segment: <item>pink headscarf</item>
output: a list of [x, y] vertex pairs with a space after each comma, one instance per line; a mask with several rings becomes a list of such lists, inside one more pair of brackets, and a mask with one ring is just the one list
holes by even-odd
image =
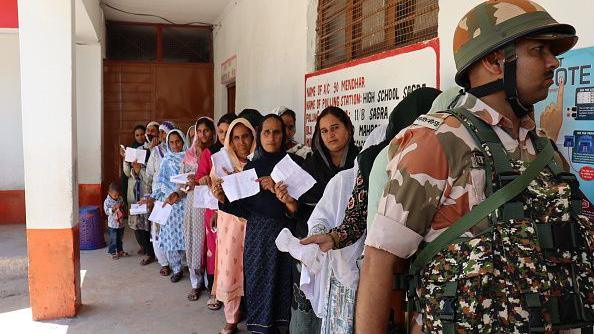
[[[197, 168], [200, 155], [202, 151], [198, 144], [198, 138], [197, 133], [194, 137], [190, 147], [186, 151], [183, 160], [184, 164], [193, 168]], [[209, 117], [204, 116], [197, 119], [195, 126], [197, 130], [197, 123], [202, 119], [207, 119], [214, 123], [213, 119]], [[216, 133], [213, 133], [213, 137], [216, 141]], [[196, 152], [198, 148], [199, 152]]]

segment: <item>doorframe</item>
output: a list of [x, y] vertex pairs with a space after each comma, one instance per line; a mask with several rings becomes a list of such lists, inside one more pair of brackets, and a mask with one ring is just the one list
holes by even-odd
[[[236, 106], [236, 85], [235, 81], [226, 85], [227, 107], [226, 113], [229, 114], [236, 114], [235, 108]], [[231, 89], [233, 92], [233, 99], [232, 108], [230, 105], [230, 98], [229, 93]]]

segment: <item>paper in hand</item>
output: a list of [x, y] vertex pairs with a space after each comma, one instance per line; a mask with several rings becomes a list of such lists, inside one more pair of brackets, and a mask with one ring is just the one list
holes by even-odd
[[215, 174], [221, 178], [227, 175], [234, 170], [233, 166], [227, 152], [225, 148], [223, 148], [216, 153], [211, 156], [211, 160], [215, 169]]
[[170, 204], [166, 204], [164, 208], [163, 206], [163, 202], [159, 201], [155, 201], [154, 207], [152, 212], [150, 216], [149, 215], [149, 220], [164, 226], [167, 222], [172, 210], [172, 206]]
[[170, 180], [172, 183], [184, 185], [188, 183], [188, 176], [192, 173], [185, 173], [176, 175], [170, 177]]
[[296, 200], [313, 187], [316, 182], [314, 178], [293, 161], [288, 154], [276, 164], [270, 175], [275, 182], [275, 183], [282, 182], [287, 185], [287, 189], [290, 196]]
[[146, 156], [146, 150], [142, 149], [134, 149], [136, 148], [127, 147], [125, 150], [125, 161], [128, 162], [137, 162], [143, 164], [145, 164]]
[[260, 184], [256, 181], [258, 177], [257, 176], [255, 169], [251, 168], [253, 169], [232, 174], [222, 177], [223, 181], [222, 186], [226, 196], [230, 202], [240, 199], [252, 196], [256, 194], [260, 191]]
[[206, 208], [216, 210], [218, 209], [218, 201], [213, 195], [210, 190], [208, 186], [205, 185], [201, 186], [197, 186], [194, 188], [193, 199], [193, 208]]
[[148, 213], [148, 209], [146, 204], [131, 204], [130, 211], [130, 215], [137, 215], [146, 214]]

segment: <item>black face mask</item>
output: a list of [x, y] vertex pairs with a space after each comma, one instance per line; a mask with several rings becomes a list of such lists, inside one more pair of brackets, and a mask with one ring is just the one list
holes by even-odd
[[146, 134], [145, 137], [148, 143], [149, 141], [149, 143], [152, 142], [153, 138], [155, 138], [155, 136], [154, 135]]

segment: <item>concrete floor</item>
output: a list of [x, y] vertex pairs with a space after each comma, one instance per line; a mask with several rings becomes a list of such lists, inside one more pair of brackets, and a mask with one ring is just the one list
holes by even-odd
[[[0, 333], [66, 333], [70, 334], [87, 333], [124, 333], [218, 333], [225, 323], [223, 310], [209, 311], [206, 306], [208, 295], [204, 292], [197, 302], [190, 302], [185, 298], [190, 289], [190, 284], [188, 274], [179, 283], [171, 283], [167, 277], [160, 276], [158, 272], [160, 267], [157, 263], [146, 266], [139, 266], [140, 256], [135, 255], [138, 248], [131, 230], [127, 229], [125, 234], [124, 249], [133, 255], [116, 261], [107, 256], [105, 248], [92, 251], [81, 251], [82, 301], [83, 305], [78, 316], [74, 318], [40, 322], [31, 321], [27, 278], [26, 238], [24, 225], [0, 225]], [[244, 324], [240, 324], [241, 333], [246, 333]]]

